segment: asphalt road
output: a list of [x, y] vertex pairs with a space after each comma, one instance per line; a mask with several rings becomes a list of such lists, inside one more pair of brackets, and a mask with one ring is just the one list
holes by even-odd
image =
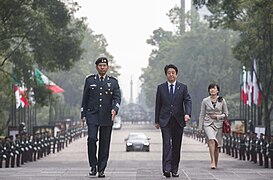
[[[162, 143], [160, 130], [155, 129], [152, 125], [146, 125], [123, 125], [122, 130], [113, 130], [111, 148], [109, 160], [105, 173], [107, 177], [103, 179], [120, 180], [151, 180], [166, 179], [161, 172]], [[233, 180], [237, 179], [244, 180], [266, 180], [273, 179], [273, 169], [265, 168], [251, 162], [238, 160], [225, 154], [221, 153], [218, 168], [215, 170], [210, 169], [208, 149], [206, 145], [189, 137], [183, 137], [182, 154], [179, 171], [181, 177], [172, 179], [199, 180]], [[58, 153], [50, 155], [35, 162], [29, 162], [19, 168], [4, 168], [0, 169], [0, 180], [82, 180], [91, 179], [87, 176], [89, 169], [87, 160], [86, 143], [86, 137], [72, 142], [69, 146]], [[150, 152], [126, 152], [124, 140], [130, 132], [144, 132], [151, 140]]]

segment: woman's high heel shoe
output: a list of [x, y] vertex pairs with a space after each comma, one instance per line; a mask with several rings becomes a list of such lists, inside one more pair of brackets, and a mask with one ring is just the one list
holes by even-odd
[[212, 163], [211, 165], [211, 169], [216, 169], [216, 165]]

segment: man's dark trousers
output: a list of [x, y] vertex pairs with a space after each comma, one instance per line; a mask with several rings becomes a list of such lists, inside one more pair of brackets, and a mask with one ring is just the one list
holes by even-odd
[[165, 127], [161, 127], [163, 143], [163, 160], [162, 162], [163, 172], [168, 172], [177, 173], [180, 160], [180, 156], [182, 140], [183, 131], [184, 127], [181, 127], [178, 123], [174, 116], [171, 116], [171, 117], [167, 126]]
[[[90, 167], [94, 167], [97, 166], [99, 172], [104, 171], [107, 165], [107, 163], [109, 156], [110, 143], [111, 139], [112, 126], [100, 126], [92, 124], [89, 124], [88, 127], [88, 143], [87, 141], [88, 147], [88, 154]], [[96, 155], [97, 153], [97, 146], [96, 142], [98, 141], [97, 136], [99, 131], [99, 144], [98, 159]]]

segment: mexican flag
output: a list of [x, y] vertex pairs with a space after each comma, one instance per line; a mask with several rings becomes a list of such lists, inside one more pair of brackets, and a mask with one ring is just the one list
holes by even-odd
[[22, 108], [30, 106], [29, 105], [28, 97], [27, 88], [25, 86], [23, 81], [22, 80], [21, 85], [19, 88], [20, 95], [21, 105]]
[[17, 78], [17, 76], [13, 68], [13, 73], [12, 77], [14, 82], [13, 88], [14, 88], [15, 97], [16, 109], [17, 109], [21, 106], [22, 108], [27, 107], [29, 106], [28, 95], [27, 89], [24, 84], [23, 80], [19, 81]]
[[35, 76], [36, 80], [39, 85], [45, 85], [47, 89], [51, 90], [53, 94], [59, 93], [60, 92], [64, 92], [64, 90], [60, 87], [57, 85], [41, 72], [40, 70], [36, 68], [35, 71]]
[[258, 82], [256, 74], [257, 74], [256, 60], [254, 58], [253, 67], [253, 103], [258, 106], [260, 106], [262, 97], [262, 95], [260, 91], [258, 86]]
[[27, 95], [28, 95], [27, 90], [23, 84], [23, 82], [21, 86], [19, 86], [16, 84], [14, 84], [14, 91], [15, 95], [16, 109], [17, 109], [21, 106], [23, 108], [29, 106], [29, 103]]
[[252, 104], [252, 87], [253, 89], [252, 79], [251, 75], [252, 75], [251, 71], [247, 71], [247, 92], [248, 96], [247, 103], [250, 107]]
[[246, 105], [248, 100], [248, 90], [247, 77], [247, 73], [245, 69], [245, 67], [243, 67], [243, 70], [241, 76], [240, 80], [241, 78], [241, 84], [240, 82], [241, 86], [241, 91], [240, 95], [241, 93], [240, 97], [244, 104]]

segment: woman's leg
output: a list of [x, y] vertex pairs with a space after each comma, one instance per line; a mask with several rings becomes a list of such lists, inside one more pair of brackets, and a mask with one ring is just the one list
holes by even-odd
[[219, 148], [216, 146], [218, 146], [216, 142], [215, 144], [215, 152], [214, 156], [215, 160], [215, 167], [217, 167], [218, 163], [219, 152]]
[[214, 169], [216, 168], [216, 161], [215, 157], [216, 145], [217, 144], [214, 139], [209, 139], [208, 146], [209, 146], [209, 150], [211, 159], [211, 168]]

